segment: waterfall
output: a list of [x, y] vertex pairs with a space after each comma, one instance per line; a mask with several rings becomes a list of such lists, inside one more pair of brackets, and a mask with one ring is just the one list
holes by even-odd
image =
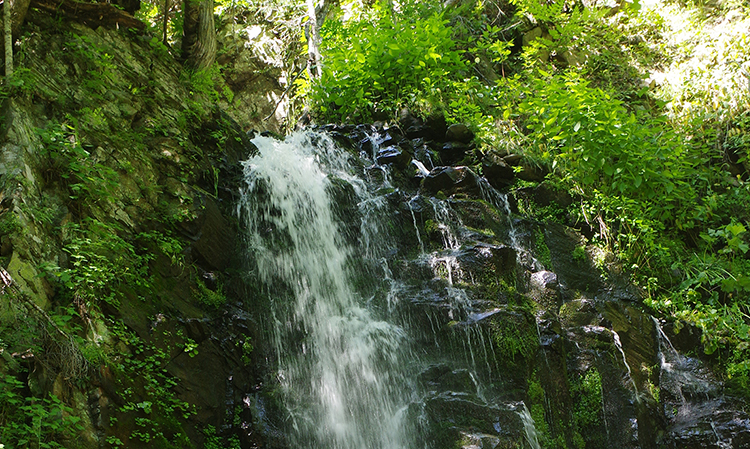
[[628, 363], [626, 355], [619, 335], [616, 331], [612, 330], [613, 341], [616, 347], [620, 353], [629, 378], [634, 391], [636, 401], [640, 403], [640, 398], [635, 380], [633, 377], [630, 365]]
[[333, 179], [343, 179], [356, 193], [361, 216], [377, 205], [362, 182], [350, 171], [351, 156], [336, 147], [327, 136], [311, 133], [298, 133], [281, 142], [262, 137], [253, 140], [260, 153], [244, 163], [246, 185], [238, 213], [245, 220], [257, 277], [267, 288], [270, 297], [269, 332], [273, 343], [283, 404], [288, 414], [290, 447], [316, 449], [393, 449], [413, 447], [404, 418], [412, 388], [405, 367], [407, 342], [403, 329], [385, 319], [377, 309], [352, 286], [358, 273], [353, 258], [373, 251], [379, 226], [363, 222], [359, 242], [352, 243], [336, 219]]
[[525, 438], [529, 446], [533, 449], [541, 449], [541, 447], [538, 440], [538, 436], [534, 421], [525, 403], [523, 403], [523, 407], [518, 411], [520, 417], [523, 423]]

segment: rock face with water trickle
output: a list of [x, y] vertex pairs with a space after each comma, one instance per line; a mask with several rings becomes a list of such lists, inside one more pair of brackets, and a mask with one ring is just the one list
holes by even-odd
[[494, 188], [499, 189], [505, 188], [514, 182], [515, 174], [513, 168], [499, 155], [493, 151], [491, 151], [486, 154], [482, 160], [482, 165], [483, 173], [487, 180]]
[[445, 194], [452, 194], [460, 191], [477, 194], [479, 188], [477, 182], [477, 175], [467, 167], [463, 166], [459, 167], [443, 166], [434, 168], [424, 179], [422, 183], [424, 189], [433, 194], [441, 191]]

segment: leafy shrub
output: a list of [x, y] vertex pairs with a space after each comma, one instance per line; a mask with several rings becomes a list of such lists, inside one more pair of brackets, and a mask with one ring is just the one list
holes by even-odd
[[14, 448], [18, 449], [31, 448], [48, 449], [65, 447], [64, 440], [71, 438], [83, 429], [79, 423], [80, 419], [71, 415], [73, 410], [61, 402], [59, 398], [51, 394], [45, 398], [27, 397], [22, 392], [24, 384], [15, 377], [9, 374], [0, 374], [0, 440], [9, 445], [8, 449]]
[[223, 289], [221, 284], [218, 285], [215, 291], [207, 287], [201, 279], [196, 279], [196, 285], [197, 289], [193, 290], [196, 300], [202, 305], [210, 309], [215, 309], [219, 308], [225, 304], [227, 300], [223, 293]]
[[679, 228], [688, 224], [680, 221], [674, 210], [684, 203], [694, 201], [695, 195], [687, 180], [693, 173], [690, 164], [684, 159], [685, 147], [670, 128], [653, 117], [641, 117], [627, 111], [622, 102], [600, 89], [591, 88], [588, 81], [573, 72], [563, 76], [554, 76], [542, 71], [531, 89], [525, 92], [526, 98], [520, 105], [519, 112], [524, 115], [524, 123], [530, 131], [529, 137], [541, 146], [541, 157], [564, 174], [565, 179], [585, 191], [594, 188], [609, 196], [622, 196], [643, 201], [659, 199], [659, 207], [647, 211], [665, 220], [675, 219]]
[[598, 435], [595, 429], [599, 428], [603, 422], [603, 404], [601, 378], [599, 371], [595, 367], [591, 367], [584, 375], [572, 379], [571, 386], [571, 391], [574, 401], [573, 415], [578, 435], [586, 435], [582, 439], [589, 440], [590, 442], [600, 446], [605, 442], [601, 441], [594, 441]]
[[73, 223], [66, 226], [71, 237], [64, 249], [70, 256], [70, 266], [57, 274], [61, 282], [72, 294], [75, 301], [92, 305], [103, 302], [117, 304], [119, 300], [117, 292], [123, 293], [117, 287], [135, 288], [148, 286], [148, 267], [147, 262], [153, 258], [153, 254], [137, 254], [135, 246], [117, 235], [117, 228], [96, 220], [86, 220], [83, 226]]
[[[183, 422], [195, 414], [194, 406], [178, 398], [175, 388], [178, 384], [165, 368], [170, 359], [170, 347], [164, 348], [145, 342], [132, 332], [126, 330], [121, 323], [112, 323], [113, 332], [128, 345], [135, 355], [119, 354], [113, 358], [116, 375], [123, 404], [119, 407], [120, 417], [111, 417], [110, 425], [114, 427], [119, 419], [126, 419], [135, 425], [129, 437], [154, 447], [171, 448], [180, 448], [189, 447], [190, 443], [183, 428]], [[184, 352], [189, 354], [195, 350], [194, 342], [186, 338], [181, 344]]]
[[63, 123], [52, 122], [45, 127], [37, 130], [43, 144], [41, 152], [46, 162], [45, 172], [48, 182], [60, 181], [63, 186], [67, 189], [70, 199], [78, 206], [79, 212], [83, 204], [94, 204], [112, 198], [112, 192], [119, 180], [117, 173], [111, 168], [101, 163], [92, 155], [90, 151], [84, 148], [76, 126], [77, 120], [69, 115], [67, 120]]
[[313, 82], [309, 97], [324, 119], [339, 120], [358, 118], [365, 120], [370, 119], [376, 110], [393, 113], [403, 106], [414, 106], [418, 109], [426, 104], [439, 103], [449, 87], [452, 80], [458, 80], [467, 68], [451, 36], [452, 32], [446, 19], [440, 14], [435, 13], [425, 18], [400, 17], [395, 14], [385, 14], [374, 23], [364, 20], [326, 22], [322, 34], [325, 69], [321, 78]]

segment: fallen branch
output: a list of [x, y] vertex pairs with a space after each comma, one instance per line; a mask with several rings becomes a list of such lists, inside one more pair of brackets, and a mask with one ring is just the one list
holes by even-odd
[[276, 112], [276, 111], [296, 81], [300, 76], [303, 73], [304, 67], [302, 71], [301, 69], [298, 73], [288, 85], [288, 86], [279, 99], [276, 103], [272, 111], [268, 116], [263, 119], [263, 123], [264, 122], [270, 119]]
[[[58, 326], [54, 320], [49, 314], [33, 301], [31, 297], [20, 289], [10, 274], [4, 268], [0, 266], [0, 295], [9, 294], [9, 299], [19, 301], [29, 314], [35, 315], [42, 325], [43, 333], [42, 338], [46, 339], [45, 350], [37, 360], [52, 369], [62, 373], [65, 380], [69, 381], [83, 377], [90, 372], [91, 367], [88, 361], [82, 353], [74, 338]], [[30, 349], [25, 352], [37, 356]]]
[[92, 27], [102, 26], [131, 28], [141, 30], [145, 29], [145, 24], [127, 12], [109, 3], [84, 3], [71, 0], [31, 0], [30, 7], [54, 13], [58, 13], [70, 20], [76, 21]]

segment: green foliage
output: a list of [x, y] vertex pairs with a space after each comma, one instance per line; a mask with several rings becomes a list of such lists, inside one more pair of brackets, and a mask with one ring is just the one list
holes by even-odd
[[31, 396], [26, 396], [23, 392], [25, 385], [13, 375], [7, 374], [0, 374], [0, 440], [6, 444], [7, 449], [49, 449], [66, 447], [65, 441], [75, 437], [77, 433], [84, 430], [79, 423], [80, 419], [71, 415], [73, 410], [60, 401], [57, 397], [51, 394], [44, 398], [38, 398]]
[[534, 249], [538, 259], [541, 264], [546, 267], [551, 268], [552, 264], [550, 250], [546, 243], [544, 232], [542, 228], [537, 228], [534, 232]]
[[210, 309], [218, 309], [226, 303], [227, 300], [223, 292], [222, 284], [218, 284], [216, 290], [209, 289], [201, 279], [198, 278], [195, 280], [197, 288], [193, 290], [196, 300], [203, 306]]
[[505, 315], [503, 319], [493, 320], [491, 324], [492, 336], [496, 347], [502, 360], [506, 362], [514, 363], [518, 362], [523, 363], [523, 361], [533, 356], [539, 348], [539, 344], [534, 315], [528, 310], [517, 306], [512, 314]]
[[15, 214], [10, 211], [4, 211], [0, 216], [0, 235], [6, 235], [13, 234], [22, 230], [21, 225], [16, 214]]
[[572, 252], [571, 256], [573, 260], [580, 263], [585, 262], [587, 258], [585, 246], [581, 245], [582, 246], [577, 246]]
[[[175, 389], [179, 383], [164, 369], [170, 360], [170, 348], [163, 348], [153, 344], [147, 344], [135, 334], [126, 330], [121, 324], [113, 323], [113, 329], [116, 335], [125, 342], [133, 352], [134, 356], [124, 354], [116, 355], [113, 359], [123, 403], [119, 408], [121, 416], [109, 424], [115, 426], [118, 419], [127, 419], [135, 425], [130, 437], [143, 443], [162, 448], [181, 448], [190, 447], [190, 443], [181, 424], [195, 413], [194, 407], [178, 398]], [[189, 339], [183, 341], [183, 351], [190, 353], [195, 349]]]
[[47, 265], [46, 271], [57, 277], [74, 302], [96, 308], [104, 302], [116, 306], [124, 295], [130, 293], [141, 295], [148, 293], [153, 285], [149, 264], [159, 254], [166, 256], [174, 266], [183, 266], [183, 243], [167, 234], [156, 231], [149, 231], [138, 234], [132, 238], [126, 239], [120, 236], [121, 230], [119, 226], [92, 219], [87, 219], [79, 223], [67, 223], [64, 228], [67, 238], [63, 250], [69, 254], [69, 266], [63, 269]]
[[30, 69], [23, 67], [16, 67], [12, 75], [3, 86], [0, 86], [0, 99], [7, 98], [19, 92], [27, 94], [34, 92], [37, 82], [34, 75]]
[[105, 201], [112, 197], [112, 192], [119, 180], [117, 173], [111, 168], [99, 162], [89, 149], [85, 149], [77, 130], [77, 119], [68, 114], [66, 122], [61, 123], [51, 122], [44, 128], [36, 130], [43, 143], [41, 153], [46, 162], [45, 173], [48, 182], [60, 182], [67, 189], [70, 199], [81, 208], [85, 204], [90, 205]]
[[745, 340], [735, 351], [727, 366], [727, 376], [728, 380], [727, 384], [732, 392], [746, 397], [750, 396], [750, 363], [748, 360], [748, 344]]
[[205, 109], [205, 104], [215, 104], [221, 102], [231, 103], [233, 99], [233, 92], [226, 84], [223, 79], [220, 66], [215, 64], [208, 68], [203, 70], [185, 70], [181, 75], [181, 79], [188, 91], [188, 97], [185, 99], [188, 107], [184, 112], [183, 120], [185, 120], [184, 127], [188, 127], [197, 120], [201, 120], [210, 112]]
[[228, 438], [223, 438], [217, 434], [216, 430], [212, 425], [208, 425], [204, 428], [203, 432], [206, 438], [204, 444], [204, 449], [240, 449], [241, 447], [239, 439], [236, 435], [233, 435]]
[[122, 295], [125, 289], [141, 289], [149, 287], [148, 261], [154, 258], [152, 254], [137, 254], [135, 245], [118, 236], [117, 228], [96, 220], [87, 220], [82, 225], [71, 223], [67, 225], [67, 231], [71, 237], [64, 249], [70, 256], [70, 267], [60, 271], [57, 275], [62, 283], [71, 293], [75, 302], [95, 305], [104, 302], [116, 305], [119, 301], [118, 295]]
[[448, 22], [441, 14], [435, 13], [424, 18], [416, 17], [401, 17], [395, 14], [384, 14], [372, 23], [368, 20], [338, 21], [327, 21], [322, 32], [325, 69], [322, 78], [313, 82], [310, 95], [313, 104], [325, 119], [335, 120], [368, 119], [376, 109], [393, 114], [404, 106], [410, 106], [417, 110], [430, 109], [431, 104], [440, 104], [444, 93], [448, 93], [452, 81], [458, 81], [467, 68], [453, 40]]
[[86, 94], [99, 101], [108, 99], [109, 91], [118, 79], [118, 69], [113, 57], [92, 38], [84, 34], [70, 34], [67, 43], [67, 48], [72, 56], [82, 63], [82, 69], [86, 71], [86, 76], [82, 77], [82, 87], [86, 89]]
[[541, 447], [546, 448], [552, 447], [552, 442], [550, 430], [546, 417], [545, 406], [547, 402], [546, 398], [546, 394], [540, 382], [537, 377], [535, 372], [528, 384], [527, 393], [530, 414], [534, 422], [539, 442]]
[[571, 380], [571, 395], [574, 401], [573, 415], [575, 422], [574, 424], [578, 434], [584, 440], [588, 441], [591, 447], [599, 447], [606, 442], [600, 441], [595, 437], [602, 437], [601, 433], [595, 431], [603, 425], [603, 400], [602, 393], [601, 376], [599, 372], [595, 367], [591, 367], [583, 376], [579, 376]]
[[245, 339], [240, 341], [239, 339], [236, 343], [237, 347], [241, 349], [242, 354], [241, 359], [245, 364], [249, 365], [252, 361], [251, 356], [254, 349], [250, 337], [245, 337]]
[[[184, 249], [184, 245], [182, 241], [173, 237], [167, 233], [156, 231], [147, 231], [139, 234], [137, 239], [144, 241], [144, 243], [155, 246], [154, 250], [158, 251], [169, 258], [172, 264], [176, 266], [183, 266], [184, 262], [184, 257], [183, 253]], [[150, 256], [141, 256], [147, 259]]]
[[677, 209], [682, 203], [694, 201], [695, 195], [687, 180], [693, 173], [691, 161], [684, 158], [685, 147], [668, 127], [651, 117], [640, 117], [633, 113], [628, 113], [622, 102], [603, 91], [589, 86], [589, 82], [572, 71], [563, 76], [554, 76], [542, 71], [531, 89], [521, 89], [526, 99], [518, 106], [526, 127], [530, 130], [529, 139], [538, 144], [539, 157], [556, 169], [577, 189], [583, 191], [599, 190], [606, 196], [622, 196], [643, 201], [660, 199], [659, 206], [646, 211], [666, 221], [672, 219], [681, 227], [687, 226], [689, 217], [677, 216]]

